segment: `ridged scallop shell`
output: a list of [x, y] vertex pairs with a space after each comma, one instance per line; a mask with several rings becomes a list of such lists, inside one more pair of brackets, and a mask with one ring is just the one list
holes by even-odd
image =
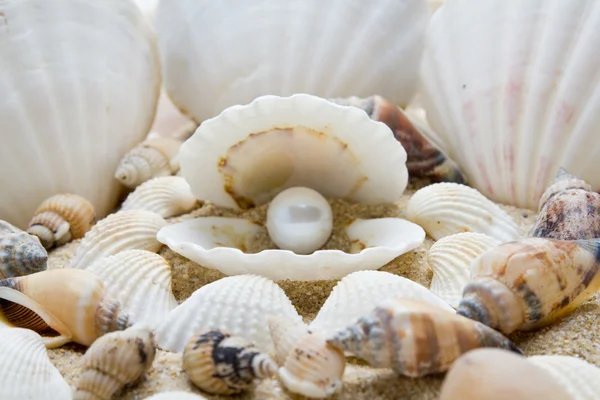
[[213, 394], [235, 394], [253, 388], [256, 380], [270, 377], [277, 373], [277, 364], [266, 354], [259, 351], [255, 346], [244, 339], [219, 330], [206, 330], [198, 333], [191, 338], [185, 348], [183, 358], [183, 367], [192, 383], [204, 391]]
[[430, 288], [431, 292], [435, 294], [444, 300], [454, 308], [457, 308], [462, 296], [463, 290], [469, 281], [470, 277], [470, 266], [473, 260], [486, 251], [491, 248], [500, 245], [500, 241], [482, 233], [465, 232], [444, 237], [432, 245], [427, 254], [427, 264], [433, 271], [433, 276]]
[[70, 264], [70, 268], [86, 268], [99, 259], [130, 249], [137, 249], [157, 252], [163, 245], [155, 239], [157, 232], [166, 225], [166, 221], [159, 215], [145, 210], [125, 210], [112, 214], [100, 221], [87, 233], [80, 243]]
[[464, 232], [473, 232], [486, 234], [503, 242], [511, 241], [522, 237], [518, 227], [511, 217], [499, 207], [476, 190], [468, 186], [454, 183], [437, 183], [418, 190], [409, 200], [406, 211], [407, 219], [423, 227], [429, 236], [436, 240], [454, 234]]
[[0, 220], [0, 279], [21, 276], [39, 272], [47, 269], [47, 263], [48, 255], [46, 250], [41, 244], [37, 237], [29, 234], [6, 222]]
[[122, 204], [121, 210], [141, 209], [153, 212], [164, 218], [167, 218], [190, 212], [197, 204], [197, 200], [191, 192], [189, 185], [183, 177], [175, 176], [153, 178], [143, 183], [132, 192]]
[[597, 399], [600, 392], [600, 368], [590, 363], [576, 357], [556, 355], [529, 356], [528, 360], [550, 373], [555, 381], [559, 383], [569, 394], [573, 400], [593, 400]]
[[152, 332], [146, 327], [136, 325], [123, 331], [109, 333], [96, 340], [87, 350], [82, 359], [83, 364], [72, 400], [111, 400], [115, 394], [126, 385], [135, 382], [147, 372], [152, 365], [156, 353], [156, 349]]
[[76, 343], [88, 346], [105, 333], [126, 328], [130, 324], [129, 317], [122, 312], [119, 302], [108, 296], [102, 283], [93, 273], [83, 270], [66, 268], [49, 270], [25, 276], [0, 280], [0, 324], [31, 329], [41, 334], [50, 334], [43, 339], [47, 348], [55, 348], [72, 341]]
[[66, 193], [62, 193], [51, 197], [42, 202], [36, 211], [28, 226], [28, 233], [38, 236], [41, 242], [47, 249], [55, 246], [59, 246], [72, 240], [82, 238], [90, 229], [96, 221], [95, 212], [93, 205], [83, 197], [74, 194]]
[[172, 291], [171, 268], [168, 262], [160, 255], [144, 250], [125, 250], [115, 255], [99, 259], [85, 269], [93, 273], [100, 278], [106, 289], [106, 293], [120, 302], [123, 309], [129, 314], [131, 319], [137, 323], [144, 323], [151, 327], [155, 327], [165, 319], [170, 311], [178, 305]]
[[401, 297], [418, 299], [452, 312], [452, 309], [446, 303], [423, 286], [406, 278], [382, 271], [359, 271], [350, 274], [345, 277], [335, 286], [315, 318], [308, 327], [313, 330], [322, 330], [328, 333], [332, 333], [349, 325], [372, 310], [383, 301], [390, 298]]
[[208, 400], [204, 397], [194, 393], [181, 391], [170, 391], [168, 392], [163, 392], [153, 395], [149, 397], [145, 398], [145, 400]]
[[574, 2], [533, 0], [529, 1], [513, 1], [497, 0], [485, 1], [455, 0], [446, 2], [434, 14], [428, 27], [422, 70], [423, 102], [431, 126], [439, 134], [441, 147], [457, 162], [466, 174], [470, 184], [494, 201], [536, 210], [541, 195], [561, 166], [590, 183], [595, 190], [600, 190], [600, 145], [597, 128], [600, 123], [600, 76], [597, 72], [600, 65], [600, 37], [596, 27], [600, 25], [600, 3], [595, 0], [581, 0]]
[[370, 313], [331, 337], [327, 342], [333, 345], [363, 359], [376, 368], [391, 368], [397, 373], [411, 377], [417, 377], [446, 371], [458, 357], [469, 350], [481, 347], [495, 347], [507, 349], [522, 354], [520, 350], [506, 337], [485, 325], [424, 302], [411, 299], [396, 298], [386, 300]]
[[71, 388], [51, 362], [48, 356], [42, 338], [32, 330], [18, 328], [0, 329], [0, 399], [60, 400], [71, 400]]
[[[352, 0], [341, 3], [324, 3], [317, 0], [283, 3], [276, 0], [260, 0], [250, 3], [239, 1], [229, 5], [209, 1], [183, 0], [174, 5], [161, 2], [156, 12], [156, 29], [158, 34], [166, 90], [183, 112], [200, 122], [217, 115], [229, 106], [247, 103], [260, 96], [270, 94], [288, 96], [297, 93], [308, 93], [323, 97], [339, 97], [381, 95], [402, 106], [407, 104], [416, 93], [425, 30], [429, 17], [426, 1], [388, 0], [379, 1], [376, 7], [360, 0]], [[218, 45], [206, 38], [219, 37]], [[309, 49], [302, 56], [297, 49]], [[258, 25], [250, 21], [262, 21]]]
[[471, 278], [465, 288], [457, 313], [479, 321], [508, 335], [516, 330], [534, 330], [550, 324], [571, 312], [600, 289], [600, 239], [571, 241], [537, 238], [528, 238], [519, 241], [503, 244], [487, 251], [473, 261], [470, 272]]
[[273, 348], [267, 325], [267, 319], [269, 315], [279, 315], [288, 317], [302, 324], [302, 320], [282, 289], [274, 282], [266, 278], [252, 275], [243, 275], [224, 278], [204, 286], [197, 290], [186, 300], [171, 312], [161, 325], [156, 329], [156, 337], [158, 345], [161, 349], [176, 352], [183, 352], [186, 345], [192, 336], [198, 331], [208, 329], [221, 329], [243, 338], [256, 345], [261, 351], [270, 352]]
[[[133, 2], [118, 0], [94, 1], [67, 0], [58, 2], [42, 0], [3, 1], [0, 5], [0, 58], [3, 62], [0, 78], [0, 128], [3, 144], [0, 149], [0, 188], [0, 217], [24, 230], [41, 201], [57, 193], [75, 193], [87, 199], [95, 206], [98, 217], [102, 218], [115, 207], [122, 187], [113, 178], [118, 162], [129, 149], [144, 138], [152, 124], [160, 88], [160, 63], [153, 33]], [[94, 15], [93, 24], [87, 18]]]

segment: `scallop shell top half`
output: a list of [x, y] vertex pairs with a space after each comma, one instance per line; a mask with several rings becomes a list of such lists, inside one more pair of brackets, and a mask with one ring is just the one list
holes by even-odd
[[406, 188], [408, 177], [406, 165], [407, 153], [388, 127], [382, 123], [371, 120], [365, 112], [353, 107], [341, 106], [313, 95], [297, 94], [289, 97], [261, 96], [248, 105], [232, 106], [216, 117], [203, 122], [191, 138], [182, 145], [178, 157], [181, 167], [181, 174], [189, 183], [193, 193], [199, 200], [210, 201], [219, 206], [240, 209], [248, 208], [266, 203], [281, 191], [290, 187], [301, 186], [312, 188], [326, 197], [342, 198], [367, 204], [391, 203], [398, 200]]

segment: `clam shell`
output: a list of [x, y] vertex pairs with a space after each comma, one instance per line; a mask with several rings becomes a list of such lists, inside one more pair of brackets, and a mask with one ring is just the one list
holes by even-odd
[[216, 217], [204, 217], [166, 226], [158, 232], [157, 239], [179, 254], [208, 268], [216, 269], [227, 275], [258, 274], [274, 280], [290, 279], [307, 281], [315, 280], [339, 279], [350, 273], [360, 270], [380, 268], [400, 255], [418, 247], [425, 240], [425, 233], [420, 226], [399, 218], [357, 219], [346, 228], [348, 236], [354, 244], [351, 254], [336, 250], [319, 250], [307, 255], [300, 255], [288, 250], [272, 249], [262, 251], [258, 253], [245, 253], [249, 242], [263, 227], [244, 219]]
[[444, 237], [432, 245], [427, 254], [427, 264], [433, 271], [433, 276], [430, 288], [431, 292], [435, 294], [444, 300], [454, 308], [457, 308], [462, 296], [463, 290], [470, 278], [470, 266], [474, 259], [489, 249], [499, 245], [500, 241], [484, 234], [468, 232], [464, 232]]
[[[4, 188], [0, 196], [0, 217], [24, 230], [41, 201], [57, 193], [75, 193], [87, 199], [95, 206], [98, 217], [102, 218], [114, 208], [122, 188], [112, 177], [119, 161], [129, 149], [144, 138], [152, 124], [160, 88], [160, 66], [153, 33], [133, 2], [120, 0], [94, 1], [67, 0], [59, 2], [49, 2], [45, 0], [23, 0], [19, 1], [3, 1], [0, 5], [0, 35], [2, 39], [0, 54], [3, 64], [0, 74], [0, 128], [2, 133], [0, 187]], [[92, 24], [89, 19], [92, 14], [95, 18]]]
[[549, 355], [531, 356], [527, 359], [531, 362], [542, 368], [552, 375], [553, 379], [561, 385], [568, 393], [572, 400], [595, 400], [600, 392], [600, 368], [583, 360], [571, 356]]
[[77, 249], [75, 254], [70, 263], [70, 268], [86, 268], [99, 259], [130, 249], [137, 249], [157, 252], [163, 245], [155, 239], [157, 233], [167, 222], [157, 214], [143, 210], [125, 210], [112, 214], [100, 221], [85, 235]]
[[[536, 210], [541, 195], [561, 166], [590, 183], [595, 190], [600, 190], [600, 145], [597, 128], [600, 123], [600, 78], [597, 72], [600, 65], [600, 37], [596, 28], [600, 23], [600, 4], [595, 0], [580, 0], [576, 2], [544, 1], [507, 1], [501, 0], [483, 1], [458, 0], [448, 1], [435, 12], [428, 27], [422, 68], [423, 102], [429, 121], [442, 140], [440, 144], [465, 172], [470, 183], [493, 201]], [[495, 47], [490, 43], [503, 43]]]
[[4, 221], [0, 221], [0, 279], [26, 275], [42, 271], [47, 269], [47, 263], [48, 255], [46, 250], [41, 244], [37, 237], [29, 234]]
[[178, 391], [170, 391], [168, 392], [164, 392], [156, 394], [146, 398], [145, 400], [208, 400], [204, 397], [190, 392]]
[[429, 236], [437, 240], [450, 235], [463, 232], [473, 232], [486, 234], [503, 242], [511, 241], [522, 237], [518, 227], [511, 217], [499, 207], [476, 190], [465, 185], [450, 183], [437, 183], [418, 190], [409, 200], [406, 211], [407, 219], [423, 227]]
[[190, 212], [197, 204], [197, 200], [191, 192], [189, 185], [183, 177], [175, 176], [153, 178], [143, 183], [132, 192], [122, 204], [121, 210], [141, 209], [153, 212], [164, 218], [167, 218]]
[[17, 328], [0, 329], [0, 398], [5, 399], [57, 400], [71, 400], [71, 388], [51, 362], [47, 354], [42, 338], [32, 330]]
[[161, 349], [176, 352], [183, 352], [187, 343], [194, 334], [201, 330], [212, 329], [220, 329], [241, 337], [254, 344], [262, 351], [270, 352], [273, 348], [267, 325], [268, 315], [280, 315], [288, 317], [302, 324], [302, 320], [288, 298], [280, 287], [272, 281], [266, 278], [252, 275], [243, 275], [220, 279], [197, 290], [186, 300], [171, 312], [161, 325], [156, 330], [156, 336], [157, 344]]

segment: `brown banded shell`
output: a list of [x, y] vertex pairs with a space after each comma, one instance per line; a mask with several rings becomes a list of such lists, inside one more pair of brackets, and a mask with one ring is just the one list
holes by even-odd
[[38, 238], [23, 231], [4, 221], [0, 220], [0, 279], [22, 276], [46, 270], [48, 255], [46, 250], [41, 244]]
[[128, 316], [122, 313], [119, 302], [105, 295], [104, 285], [93, 273], [83, 270], [66, 268], [43, 271], [31, 275], [0, 280], [0, 324], [34, 330], [44, 336], [46, 348], [55, 348], [71, 341], [88, 346], [105, 333], [126, 328], [130, 322]]
[[253, 387], [256, 380], [270, 377], [277, 373], [277, 364], [267, 355], [261, 352], [252, 344], [240, 337], [218, 330], [209, 330], [198, 333], [191, 338], [184, 351], [183, 358], [183, 367], [192, 383], [204, 391], [213, 394], [236, 394]]
[[600, 239], [569, 241], [539, 238], [527, 238], [519, 241], [507, 243], [491, 249], [479, 256], [471, 265], [471, 278], [464, 291], [457, 313], [485, 324], [505, 334], [509, 334], [517, 330], [532, 330], [548, 325], [571, 312], [600, 289]]
[[123, 331], [109, 333], [97, 339], [88, 349], [83, 357], [83, 367], [77, 383], [73, 400], [109, 400], [126, 385], [133, 383], [143, 376], [151, 367], [156, 353], [153, 334], [148, 328], [136, 325]]
[[73, 194], [66, 193], [53, 196], [45, 200], [38, 208], [29, 224], [28, 232], [38, 237], [43, 245], [46, 249], [62, 245], [72, 240], [82, 238], [95, 222], [95, 213], [93, 205], [83, 197]]
[[361, 318], [354, 324], [332, 336], [327, 342], [365, 360], [372, 366], [378, 368], [391, 368], [397, 373], [411, 377], [417, 377], [446, 371], [458, 357], [470, 350], [482, 347], [495, 347], [507, 349], [519, 353], [523, 353], [510, 340], [494, 330], [478, 322], [470, 320], [446, 310], [421, 301], [410, 299], [397, 298], [384, 301], [370, 314]]

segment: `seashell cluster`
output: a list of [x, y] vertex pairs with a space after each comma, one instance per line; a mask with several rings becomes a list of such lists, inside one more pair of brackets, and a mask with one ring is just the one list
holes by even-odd
[[160, 177], [152, 178], [139, 185], [132, 193], [131, 192], [121, 206], [121, 210], [131, 210], [135, 209], [153, 212], [164, 218], [167, 218], [190, 212], [197, 204], [197, 200], [191, 192], [189, 185], [183, 177], [175, 176]]
[[51, 197], [47, 199], [39, 206], [29, 224], [28, 233], [37, 236], [42, 244], [47, 249], [62, 245], [72, 240], [82, 238], [96, 222], [94, 206], [84, 198], [76, 194], [62, 193]]
[[191, 382], [204, 391], [209, 393], [226, 395], [239, 393], [253, 387], [256, 380], [271, 377], [277, 373], [277, 365], [268, 355], [261, 352], [252, 344], [240, 337], [216, 329], [198, 332], [189, 341], [184, 351], [183, 358], [183, 367]]
[[143, 326], [135, 325], [123, 331], [109, 333], [97, 339], [87, 350], [83, 357], [82, 371], [77, 382], [73, 400], [109, 400], [126, 385], [135, 382], [149, 370], [153, 363], [156, 352], [152, 332]]
[[0, 279], [26, 275], [46, 270], [48, 255], [46, 250], [41, 244], [38, 238], [23, 231], [5, 221], [0, 221]]

